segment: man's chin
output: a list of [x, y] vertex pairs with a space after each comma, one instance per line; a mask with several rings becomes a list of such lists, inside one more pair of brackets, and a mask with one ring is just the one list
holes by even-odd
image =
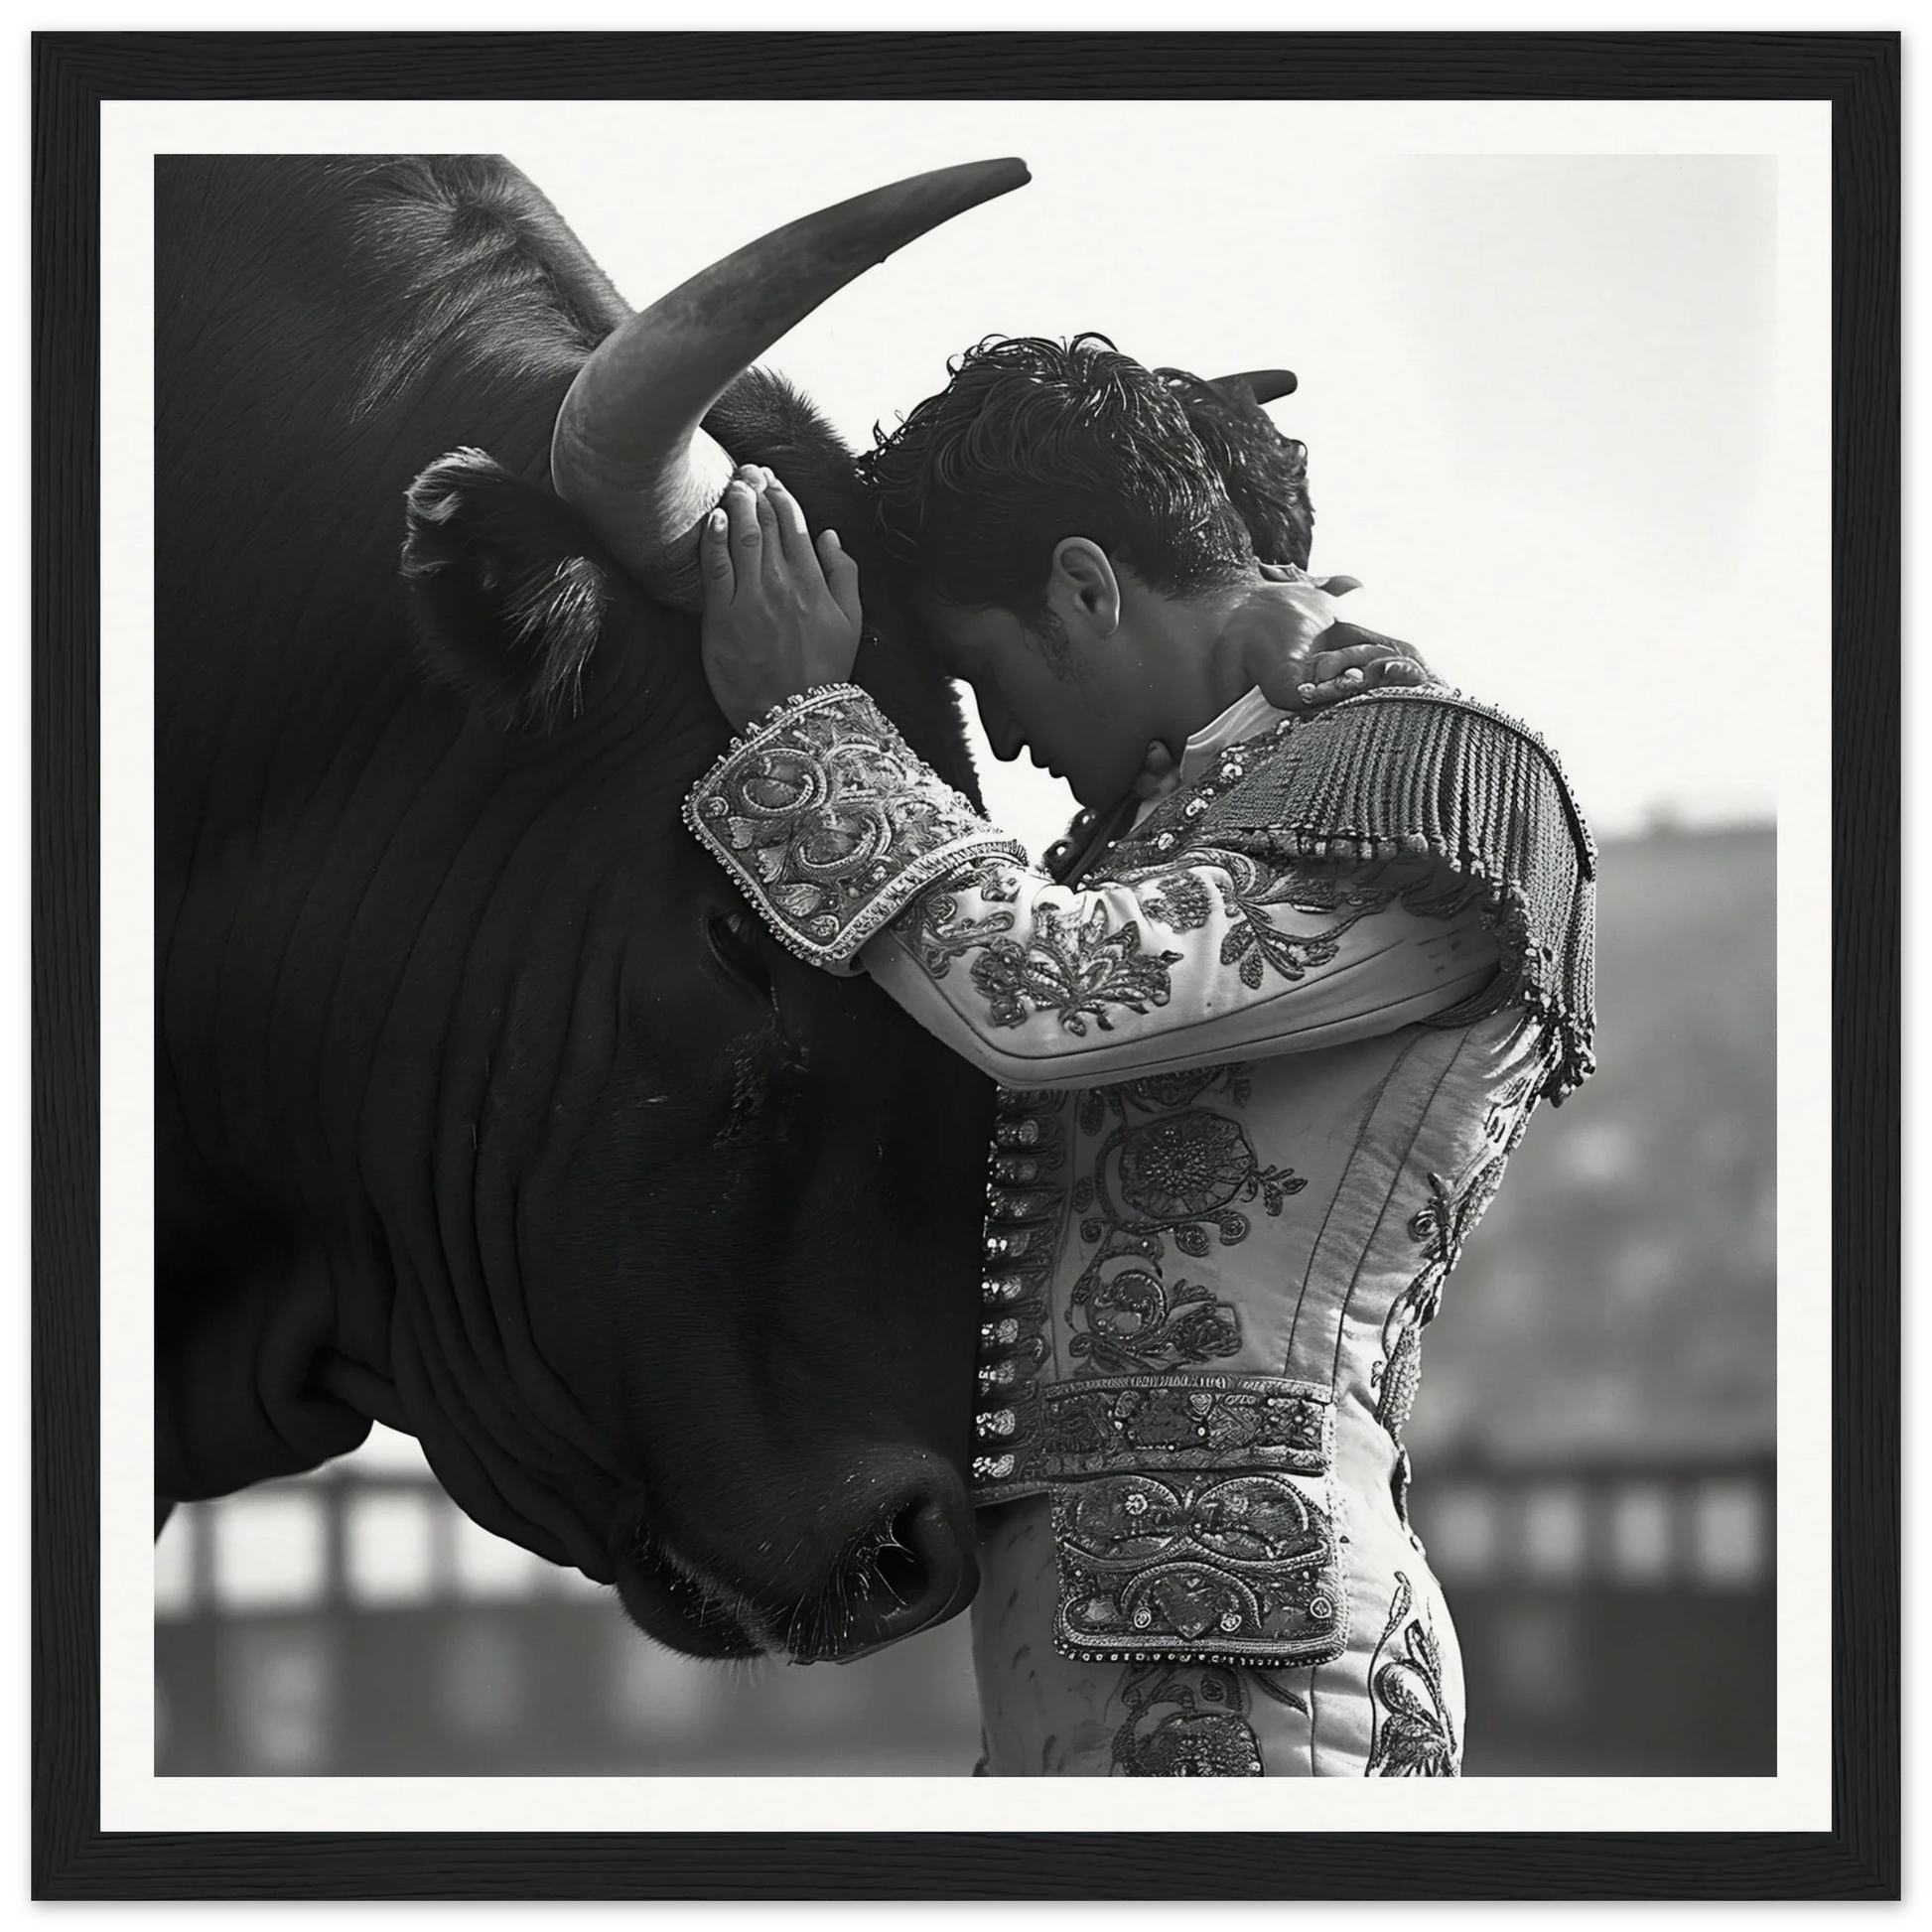
[[1061, 774], [1061, 780], [1079, 807], [1100, 817], [1111, 816], [1125, 804], [1131, 792], [1131, 778], [1117, 783], [1109, 782], [1097, 783], [1090, 777]]

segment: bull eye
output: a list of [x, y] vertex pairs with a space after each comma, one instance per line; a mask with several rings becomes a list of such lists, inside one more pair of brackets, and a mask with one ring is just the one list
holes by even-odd
[[762, 954], [760, 935], [753, 915], [744, 908], [734, 908], [711, 914], [706, 921], [706, 937], [712, 953], [724, 970], [734, 979], [763, 1000], [772, 996], [771, 977]]

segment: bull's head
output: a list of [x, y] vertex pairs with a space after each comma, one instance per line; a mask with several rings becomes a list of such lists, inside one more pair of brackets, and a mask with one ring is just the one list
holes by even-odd
[[[678, 823], [679, 798], [724, 739], [696, 658], [696, 532], [740, 460], [771, 463], [820, 528], [834, 520], [863, 558], [862, 507], [849, 455], [797, 397], [748, 366], [784, 331], [857, 273], [940, 221], [1027, 180], [1017, 161], [927, 174], [806, 217], [726, 258], [612, 332], [577, 372], [553, 425], [550, 487], [470, 450], [431, 467], [412, 488], [405, 564], [427, 652], [494, 731], [503, 786], [538, 792], [550, 833], [502, 855], [518, 917], [445, 1066], [468, 1091], [445, 1102], [477, 1144], [450, 1149], [477, 1288], [444, 1340], [464, 1364], [405, 1416], [459, 1501], [489, 1526], [610, 1581], [648, 1633], [696, 1654], [855, 1655], [958, 1610], [975, 1584], [965, 1493], [987, 1089], [869, 986], [819, 975], [776, 947]], [[942, 723], [943, 689], [874, 649], [859, 668], [910, 735], [969, 784]], [[877, 572], [868, 583], [870, 632], [894, 633]]]
[[[945, 776], [972, 785], [950, 692], [901, 647], [851, 456], [801, 398], [747, 364], [818, 300], [923, 229], [1026, 179], [1016, 162], [942, 172], [833, 208], [751, 245], [633, 318], [531, 184], [491, 157], [170, 157], [159, 168], [157, 604], [159, 649], [158, 1492], [213, 1496], [352, 1449], [373, 1418], [417, 1436], [450, 1494], [483, 1526], [610, 1584], [650, 1633], [696, 1654], [852, 1655], [956, 1610], [973, 1587], [966, 1504], [990, 1086], [868, 984], [819, 974], [773, 944], [678, 819], [682, 798], [727, 738], [699, 664], [693, 535], [735, 460], [768, 463], [860, 560], [869, 607], [859, 676]], [[1273, 476], [1282, 457], [1259, 410], [1232, 384], [1200, 405]], [[394, 504], [413, 477], [405, 563], [423, 678], [393, 594]], [[1278, 477], [1282, 529], [1257, 541], [1292, 555], [1299, 483]]]

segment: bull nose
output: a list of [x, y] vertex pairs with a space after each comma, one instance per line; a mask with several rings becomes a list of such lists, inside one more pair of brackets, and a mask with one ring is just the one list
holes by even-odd
[[[727, 1530], [723, 1511], [696, 1536], [659, 1517], [620, 1534], [616, 1554], [621, 1600], [635, 1623], [649, 1635], [692, 1656], [772, 1655], [799, 1662], [855, 1660], [919, 1631], [965, 1608], [977, 1584], [970, 1511], [957, 1477], [936, 1459], [918, 1455], [888, 1473], [875, 1467], [870, 1483], [850, 1471], [823, 1486], [821, 1507], [779, 1520], [759, 1511], [735, 1512]], [[786, 1553], [778, 1569], [768, 1567], [775, 1552]]]
[[929, 1627], [965, 1607], [976, 1582], [976, 1568], [959, 1514], [934, 1495], [916, 1493], [897, 1500], [851, 1548], [829, 1586], [816, 1630], [796, 1633], [814, 1643], [812, 1650], [794, 1642], [794, 1655], [821, 1655], [849, 1662]]

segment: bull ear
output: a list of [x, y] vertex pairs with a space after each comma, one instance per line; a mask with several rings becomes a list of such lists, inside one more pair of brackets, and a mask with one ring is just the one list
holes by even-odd
[[461, 449], [426, 469], [408, 490], [402, 564], [420, 636], [433, 671], [466, 693], [485, 716], [506, 726], [545, 728], [582, 710], [586, 674], [616, 595], [615, 572], [581, 517], [547, 489], [519, 481], [481, 451]]

